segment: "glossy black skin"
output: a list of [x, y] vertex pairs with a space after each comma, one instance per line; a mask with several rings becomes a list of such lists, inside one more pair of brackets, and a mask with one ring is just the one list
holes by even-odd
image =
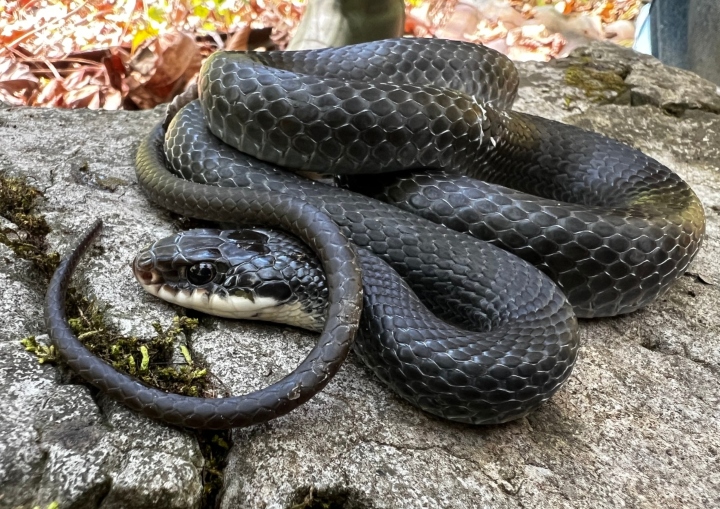
[[[530, 158], [530, 175], [538, 178], [546, 163], [562, 168], [579, 159], [573, 147], [593, 153], [609, 140], [572, 127], [574, 143], [543, 143], [543, 132], [557, 124], [503, 111], [512, 101], [518, 77], [510, 61], [490, 50], [460, 42], [402, 39], [314, 52], [216, 55], [205, 62], [199, 88], [205, 111], [194, 101], [178, 112], [190, 96], [175, 106], [167, 122], [155, 128], [138, 150], [137, 180], [153, 201], [175, 212], [203, 219], [287, 228], [311, 246], [328, 273], [330, 308], [326, 329], [311, 357], [324, 360], [348, 342], [331, 335], [350, 332], [352, 284], [356, 264], [335, 233], [313, 233], [318, 229], [330, 232], [329, 220], [358, 247], [366, 247], [383, 261], [360, 252], [366, 294], [362, 331], [369, 342], [357, 343], [362, 358], [390, 387], [423, 409], [454, 420], [479, 424], [503, 422], [526, 414], [554, 393], [569, 376], [578, 351], [577, 322], [565, 295], [547, 276], [520, 259], [495, 247], [370, 198], [310, 182], [238, 153], [215, 138], [210, 132], [261, 157], [300, 169], [354, 171], [354, 163], [370, 172], [429, 164], [447, 169], [483, 156], [491, 176], [499, 158], [511, 164]], [[298, 405], [294, 391], [304, 386], [303, 401], [323, 385], [332, 368], [313, 378], [313, 363], [307, 361], [287, 379], [296, 384], [286, 388], [271, 387], [254, 398], [226, 401], [191, 402], [168, 395], [141, 405], [148, 393], [131, 386], [107, 384], [105, 378], [95, 381], [130, 406], [170, 423], [203, 427], [246, 425], [279, 415]], [[699, 245], [704, 225], [701, 206], [690, 197], [687, 226], [680, 227], [693, 239], [681, 261], [689, 261]], [[401, 275], [439, 317], [478, 333], [450, 329], [416, 306], [385, 262]], [[459, 77], [473, 77], [469, 90], [476, 100], [455, 92], [440, 93], [431, 83], [437, 79], [453, 85], [464, 81]], [[184, 181], [174, 175], [200, 182], [240, 185], [236, 190]], [[618, 182], [632, 186], [642, 179], [631, 175]], [[602, 176], [598, 169], [582, 164], [585, 174]], [[315, 115], [326, 116], [329, 128], [315, 124]], [[642, 207], [648, 199], [641, 193], [634, 206]], [[305, 376], [312, 376], [312, 385], [297, 384]], [[399, 83], [411, 75], [418, 85]], [[277, 70], [259, 67], [257, 63], [271, 63]], [[640, 183], [652, 192], [657, 183]], [[379, 80], [386, 83], [375, 88], [367, 83]], [[498, 156], [492, 149], [505, 146]], [[329, 363], [337, 367], [339, 355]], [[592, 163], [607, 159], [590, 157]]]
[[[441, 324], [413, 299], [404, 299], [407, 309], [392, 305], [393, 300], [382, 300], [405, 284], [379, 260], [361, 255], [366, 300], [365, 309], [383, 310], [381, 316], [366, 316], [362, 326], [376, 342], [362, 342], [361, 358], [396, 391], [426, 410], [459, 421], [477, 423], [503, 422], [525, 414], [556, 391], [572, 370], [578, 345], [577, 324], [570, 307], [557, 287], [529, 265], [489, 245], [457, 233], [361, 195], [332, 188], [289, 174], [274, 166], [242, 155], [217, 140], [207, 129], [199, 102], [192, 102], [178, 111], [169, 125], [163, 148], [160, 129], [152, 139], [155, 146], [143, 154], [141, 174], [159, 178], [163, 150], [174, 173], [196, 182], [238, 187], [244, 193], [266, 192], [292, 196], [314, 205], [334, 220], [356, 245], [367, 247], [390, 264], [441, 318], [463, 328], [454, 329], [446, 323]], [[477, 69], [500, 69], [500, 74], [507, 72], [499, 55], [464, 43], [452, 43], [459, 52], [475, 51], [471, 65]], [[419, 44], [425, 55], [431, 55], [438, 41], [392, 41], [410, 51]], [[295, 87], [284, 74], [261, 71], [258, 83], [278, 75], [287, 88]], [[430, 66], [426, 75], [437, 77], [441, 72]], [[358, 85], [360, 93], [368, 91], [367, 85]], [[410, 336], [405, 336], [408, 322], [412, 324]], [[326, 93], [310, 84], [320, 97]], [[223, 111], [228, 108], [219, 105], [211, 111]], [[261, 111], [276, 111], [276, 107], [268, 106]], [[470, 333], [463, 329], [474, 329], [482, 332]], [[381, 275], [371, 278], [381, 268]]]
[[[362, 49], [320, 50], [307, 55], [278, 53], [259, 54], [218, 53], [206, 60], [200, 84], [200, 103], [209, 121], [196, 120], [226, 143], [264, 161], [296, 170], [359, 176], [348, 180], [350, 188], [499, 246], [536, 265], [561, 286], [579, 317], [613, 316], [638, 310], [664, 293], [685, 270], [702, 244], [705, 221], [703, 207], [694, 192], [671, 170], [637, 150], [603, 136], [546, 119], [509, 110], [519, 82], [512, 63], [490, 50], [461, 42], [407, 39], [370, 43]], [[176, 170], [186, 172], [199, 166], [177, 159], [187, 138], [171, 140], [167, 155]], [[421, 168], [422, 172], [393, 173]], [[254, 67], [255, 61], [272, 67]]]
[[[359, 258], [363, 273], [364, 301], [360, 333], [354, 344], [355, 352], [382, 380], [398, 391], [401, 396], [426, 411], [464, 422], [500, 422], [520, 415], [520, 408], [531, 409], [554, 393], [572, 368], [577, 353], [573, 344], [558, 344], [509, 324], [479, 333], [456, 327], [436, 318], [392, 268], [365, 249], [360, 249]], [[187, 280], [188, 268], [200, 265], [212, 267], [213, 281], [199, 286], [223, 296], [239, 291], [242, 295], [257, 295], [257, 290], [267, 281], [297, 290], [290, 301], [300, 303], [308, 313], [317, 313], [320, 324], [324, 321], [326, 300], [320, 299], [326, 291], [325, 278], [319, 263], [299, 240], [276, 231], [252, 229], [228, 230], [188, 230], [160, 240], [136, 256], [135, 269], [158, 272], [179, 287], [192, 288], [197, 286]], [[460, 306], [459, 316], [473, 307]], [[471, 314], [464, 319], [470, 324], [473, 319]], [[422, 330], [422, 341], [415, 335]], [[213, 308], [202, 309], [212, 314]], [[561, 294], [555, 296], [562, 303]]]

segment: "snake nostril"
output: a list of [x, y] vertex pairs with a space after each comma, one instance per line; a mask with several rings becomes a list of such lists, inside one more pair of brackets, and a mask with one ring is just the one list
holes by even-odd
[[131, 267], [136, 278], [142, 285], [148, 285], [153, 282], [154, 276], [152, 271], [153, 265], [153, 256], [149, 253], [145, 252], [138, 255], [132, 262]]
[[138, 279], [141, 284], [146, 285], [150, 285], [153, 280], [153, 273], [149, 271], [140, 270], [136, 269], [135, 272], [136, 279]]

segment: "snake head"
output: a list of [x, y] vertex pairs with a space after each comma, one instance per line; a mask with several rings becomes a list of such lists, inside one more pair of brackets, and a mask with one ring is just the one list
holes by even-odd
[[157, 241], [137, 255], [132, 264], [134, 275], [144, 290], [168, 302], [214, 315], [231, 318], [257, 319], [289, 324], [312, 330], [322, 330], [327, 302], [327, 289], [324, 274], [316, 257], [305, 245], [295, 238], [283, 233], [264, 229], [223, 230], [213, 229], [196, 229], [178, 233]]

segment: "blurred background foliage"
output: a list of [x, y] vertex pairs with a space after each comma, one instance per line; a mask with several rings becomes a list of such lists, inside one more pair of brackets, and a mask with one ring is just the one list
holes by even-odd
[[[252, 50], [284, 49], [298, 25], [309, 0], [0, 0], [0, 101], [15, 105], [120, 109], [149, 108], [168, 100], [191, 84], [203, 59], [217, 49]], [[634, 36], [634, 20], [645, 0], [405, 0], [405, 34], [421, 37], [442, 37], [484, 43], [518, 60], [547, 60], [565, 55], [572, 49], [591, 40], [609, 40], [629, 46]]]

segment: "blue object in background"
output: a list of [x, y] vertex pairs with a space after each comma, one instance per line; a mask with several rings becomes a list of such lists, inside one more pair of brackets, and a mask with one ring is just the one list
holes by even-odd
[[649, 15], [651, 4], [645, 4], [640, 11], [636, 21], [635, 40], [633, 45], [633, 49], [641, 53], [648, 54], [652, 54], [651, 31]]
[[665, 64], [690, 70], [720, 85], [720, 0], [654, 0], [642, 8], [636, 24], [636, 38], [633, 48], [640, 52], [651, 54], [659, 59]]

